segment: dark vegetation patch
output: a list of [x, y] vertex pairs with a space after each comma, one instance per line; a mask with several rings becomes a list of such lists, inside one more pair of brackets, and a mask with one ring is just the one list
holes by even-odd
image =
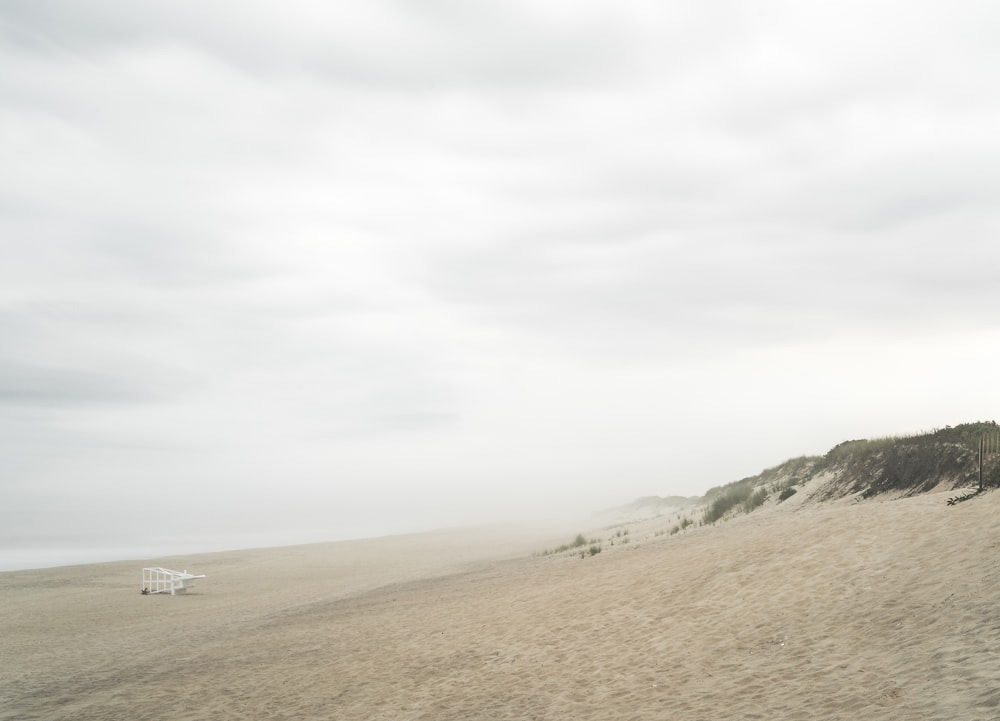
[[[841, 482], [832, 486], [845, 495], [858, 493], [866, 499], [888, 492], [902, 492], [908, 496], [928, 491], [943, 483], [955, 487], [979, 485], [979, 444], [983, 437], [996, 437], [999, 429], [995, 422], [960, 424], [917, 436], [848, 441], [832, 448], [823, 458], [822, 468], [836, 473]], [[985, 457], [983, 480], [985, 486], [1000, 486], [1000, 464], [995, 453]]]
[[[807, 482], [825, 475], [824, 482], [809, 496], [816, 500], [826, 500], [855, 494], [867, 499], [888, 493], [895, 493], [907, 496], [923, 493], [939, 487], [979, 489], [981, 476], [983, 489], [1000, 486], [1000, 428], [995, 421], [950, 426], [923, 434], [864, 440], [853, 440], [840, 443], [823, 456], [805, 456], [792, 459], [754, 476], [710, 489], [704, 498], [703, 524], [712, 524], [738, 512], [749, 513], [762, 505], [773, 494], [779, 503], [791, 497]], [[950, 505], [974, 497], [975, 492], [948, 500]], [[980, 443], [984, 448], [982, 470], [980, 475]]]

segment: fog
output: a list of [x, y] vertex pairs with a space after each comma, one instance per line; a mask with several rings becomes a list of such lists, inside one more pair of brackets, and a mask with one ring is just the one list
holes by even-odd
[[576, 518], [647, 495], [696, 495], [799, 455], [822, 453], [842, 441], [996, 418], [1000, 291], [1000, 92], [1000, 10], [992, 3], [843, 2], [822, 7], [800, 3], [498, 2], [235, 3], [51, 2], [7, 1], [0, 10], [0, 545], [12, 565], [41, 552], [71, 563], [71, 547], [111, 558], [131, 549], [188, 550], [348, 538], [472, 524]]

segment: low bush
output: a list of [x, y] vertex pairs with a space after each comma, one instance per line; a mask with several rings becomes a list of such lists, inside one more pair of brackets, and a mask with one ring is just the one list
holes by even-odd
[[[561, 545], [553, 549], [547, 549], [540, 554], [542, 556], [558, 554], [580, 548], [586, 545], [588, 542], [583, 534], [578, 534], [571, 543]], [[592, 539], [591, 543], [597, 542], [596, 539]]]
[[768, 492], [762, 488], [755, 491], [746, 498], [741, 505], [741, 510], [745, 513], [749, 513], [763, 504], [768, 499]]
[[730, 510], [741, 505], [748, 500], [753, 492], [752, 478], [743, 480], [710, 490], [705, 498], [712, 498], [703, 512], [702, 523], [707, 525], [723, 518]]

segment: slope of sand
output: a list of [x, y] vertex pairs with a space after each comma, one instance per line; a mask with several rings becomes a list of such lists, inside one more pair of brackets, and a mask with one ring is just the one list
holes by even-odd
[[724, 525], [638, 539], [593, 556], [531, 556], [531, 539], [471, 532], [202, 556], [186, 565], [209, 576], [185, 597], [139, 595], [139, 562], [0, 574], [0, 719], [427, 719], [880, 719], [1000, 719], [1000, 492], [951, 507], [942, 493], [895, 501], [764, 509]]

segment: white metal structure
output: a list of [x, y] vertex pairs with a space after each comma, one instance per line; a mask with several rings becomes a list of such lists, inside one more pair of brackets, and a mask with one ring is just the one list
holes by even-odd
[[181, 572], [159, 567], [142, 568], [142, 585], [141, 590], [142, 594], [170, 593], [172, 595], [185, 592], [191, 585], [192, 580], [207, 577], [203, 575], [192, 575], [185, 571]]

